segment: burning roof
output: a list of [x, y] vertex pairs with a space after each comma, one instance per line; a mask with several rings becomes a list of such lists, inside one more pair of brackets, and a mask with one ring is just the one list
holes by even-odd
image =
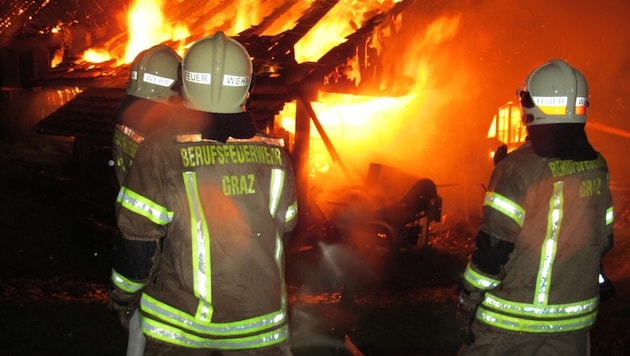
[[[622, 14], [627, 13], [628, 3], [584, 3], [568, 9], [563, 1], [536, 1], [526, 7], [510, 2], [361, 0], [324, 0], [302, 1], [293, 0], [181, 1], [119, 1], [113, 0], [85, 1], [5, 1], [0, 9], [1, 70], [3, 82], [20, 72], [21, 80], [29, 85], [76, 85], [82, 88], [125, 88], [129, 60], [136, 53], [130, 44], [137, 40], [136, 28], [166, 36], [140, 42], [144, 49], [161, 41], [171, 45], [181, 54], [192, 41], [220, 29], [245, 44], [255, 60], [256, 82], [250, 107], [261, 122], [268, 122], [278, 110], [289, 128], [296, 109], [287, 106], [284, 101], [318, 93], [312, 105], [342, 157], [352, 156], [352, 164], [362, 169], [375, 160], [416, 173], [416, 166], [429, 169], [429, 176], [437, 173], [449, 180], [466, 169], [480, 171], [474, 149], [482, 146], [496, 108], [512, 99], [514, 89], [528, 70], [552, 57], [565, 59], [584, 70], [594, 96], [587, 129], [612, 128], [599, 141], [609, 146], [609, 132], [613, 132], [615, 143], [627, 137], [627, 120], [623, 120], [627, 106], [628, 79], [625, 29], [629, 27]], [[18, 69], [10, 60], [16, 53], [37, 52], [33, 37], [45, 43], [66, 44], [63, 60], [51, 66], [52, 51], [45, 50], [46, 71]], [[143, 23], [131, 16], [140, 4], [151, 4], [161, 9], [159, 20]], [[478, 185], [486, 180], [488, 172], [482, 171], [466, 183]], [[87, 50], [108, 55], [105, 60], [87, 60]], [[98, 90], [90, 90], [87, 101], [99, 98]], [[35, 56], [24, 61], [31, 66], [41, 60]], [[340, 92], [357, 94], [353, 97], [333, 95]], [[613, 146], [608, 151], [604, 144], [601, 151], [622, 152]], [[430, 166], [408, 163], [430, 161]], [[61, 41], [60, 33], [68, 36], [68, 42]], [[163, 25], [159, 30], [152, 27], [156, 22]], [[611, 166], [623, 166], [612, 159]], [[368, 99], [358, 94], [372, 94]]]
[[[180, 49], [181, 53], [193, 41], [217, 30], [232, 32], [234, 37], [246, 47], [254, 62], [255, 86], [252, 92], [250, 108], [262, 127], [268, 126], [285, 104], [315, 90], [321, 90], [357, 93], [362, 89], [382, 95], [376, 66], [379, 54], [374, 45], [382, 28], [395, 29], [395, 21], [410, 1], [392, 2], [367, 2], [359, 24], [355, 18], [333, 21], [345, 23], [352, 33], [335, 39], [327, 29], [308, 41], [327, 45], [331, 48], [318, 49], [313, 55], [301, 54], [301, 62], [296, 56], [296, 46], [339, 4], [340, 0], [319, 0], [308, 3], [293, 1], [260, 2], [258, 10], [266, 15], [258, 22], [235, 34], [244, 11], [235, 11], [235, 6], [244, 3], [226, 1], [197, 7], [188, 2], [167, 1], [160, 4], [169, 12], [171, 31], [165, 31], [162, 38], [148, 38], [130, 54], [137, 33], [133, 29], [147, 27], [147, 20], [139, 25], [134, 19], [136, 8], [143, 4], [143, 0], [125, 6], [129, 24], [127, 31], [117, 31], [115, 21], [116, 14], [107, 9], [117, 8], [122, 2], [113, 0], [109, 2], [37, 2], [13, 1], [4, 13], [5, 25], [0, 34], [3, 43], [17, 43], [17, 39], [39, 37], [60, 38], [49, 45], [49, 51], [64, 50], [62, 61], [40, 76], [34, 75], [27, 85], [40, 86], [69, 84], [93, 88], [103, 87], [126, 88], [129, 59], [141, 50], [153, 45], [146, 41], [159, 41]], [[96, 63], [87, 61], [88, 50], [108, 51], [109, 59]], [[183, 25], [174, 19], [186, 19], [188, 30], [180, 31], [184, 37], [174, 39], [174, 27]], [[38, 128], [46, 133], [49, 119]], [[149, 1], [149, 8], [161, 2]], [[81, 44], [77, 37], [90, 39]], [[82, 54], [77, 47], [88, 47]], [[284, 28], [282, 32], [276, 33], [277, 28]], [[91, 113], [80, 112], [86, 117]], [[53, 119], [61, 119], [54, 114]]]

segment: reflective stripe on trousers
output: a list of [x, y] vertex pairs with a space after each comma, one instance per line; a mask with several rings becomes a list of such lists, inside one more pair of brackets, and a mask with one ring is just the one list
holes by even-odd
[[484, 300], [477, 310], [476, 318], [487, 324], [503, 329], [520, 332], [543, 333], [565, 332], [585, 329], [595, 323], [598, 309], [599, 297], [595, 297], [587, 300], [573, 303], [559, 304], [539, 305], [509, 301], [495, 296], [487, 292]]

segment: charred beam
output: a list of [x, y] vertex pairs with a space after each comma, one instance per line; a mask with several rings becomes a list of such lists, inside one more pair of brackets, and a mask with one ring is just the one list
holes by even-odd
[[[363, 56], [374, 56], [378, 57], [378, 53], [368, 53], [367, 48], [369, 42], [372, 37], [379, 28], [385, 26], [389, 26], [394, 18], [404, 11], [404, 10], [416, 0], [405, 0], [397, 4], [389, 10], [385, 12], [379, 13], [369, 19], [359, 28], [353, 33], [346, 37], [346, 41], [330, 50], [317, 61], [319, 65], [316, 70], [312, 72], [307, 80], [311, 81], [326, 77], [333, 73], [343, 73], [349, 59], [353, 58], [358, 55]], [[368, 68], [363, 64], [360, 68], [362, 77], [370, 77], [366, 72]], [[380, 58], [372, 58], [371, 60], [375, 62], [380, 62]], [[363, 63], [367, 62], [368, 58], [363, 58]], [[346, 88], [345, 92], [351, 91]]]

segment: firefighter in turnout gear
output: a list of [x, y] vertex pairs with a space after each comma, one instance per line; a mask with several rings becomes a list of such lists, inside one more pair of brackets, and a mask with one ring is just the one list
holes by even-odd
[[[179, 101], [179, 88], [182, 84], [179, 79], [181, 57], [168, 46], [160, 44], [145, 50], [137, 55], [131, 65], [126, 97], [118, 109], [114, 117], [114, 132], [112, 146], [112, 152], [115, 173], [119, 185], [123, 184], [125, 177], [133, 162], [138, 147], [149, 133], [158, 128], [169, 123], [175, 116], [178, 111]], [[127, 356], [142, 355], [144, 347], [144, 338], [140, 329], [138, 312], [136, 312], [138, 300], [137, 296], [122, 303], [124, 298], [119, 295], [118, 303], [113, 303], [115, 298], [110, 299], [110, 308], [116, 311], [122, 324], [129, 329], [129, 335], [127, 351]], [[112, 290], [113, 295], [118, 291]], [[119, 236], [117, 243], [121, 241]]]
[[181, 57], [168, 46], [160, 44], [143, 51], [137, 55], [131, 65], [126, 97], [118, 109], [113, 120], [115, 125], [112, 148], [112, 152], [116, 176], [119, 184], [122, 185], [125, 176], [133, 162], [138, 146], [150, 132], [166, 124], [176, 115], [181, 82], [179, 78]]
[[[112, 282], [121, 295], [140, 295], [140, 317], [142, 330], [147, 338], [145, 355], [290, 355], [286, 289], [284, 277], [284, 246], [297, 222], [297, 194], [290, 159], [281, 141], [257, 132], [254, 119], [245, 107], [251, 87], [253, 70], [250, 56], [241, 44], [219, 32], [195, 42], [184, 55], [182, 65], [183, 110], [177, 124], [161, 128], [147, 137], [141, 145], [117, 198], [118, 225], [125, 242], [117, 252], [123, 262], [113, 267]], [[155, 254], [161, 255], [155, 272], [149, 277]]]
[[492, 174], [483, 205], [483, 215], [474, 250], [465, 271], [457, 311], [457, 322], [465, 342], [459, 350], [459, 355], [537, 355], [541, 354], [590, 355], [589, 329], [595, 324], [600, 299], [598, 277], [602, 256], [613, 247], [613, 207], [606, 159], [589, 144], [585, 131], [588, 102], [587, 82], [581, 72], [561, 60], [552, 60], [534, 69], [517, 92], [522, 112], [522, 119], [528, 131], [528, 141], [498, 162]]

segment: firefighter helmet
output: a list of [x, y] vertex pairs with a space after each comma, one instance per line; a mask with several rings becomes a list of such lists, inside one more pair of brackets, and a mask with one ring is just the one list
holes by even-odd
[[201, 39], [194, 43], [188, 50], [184, 56], [182, 64], [182, 88], [185, 105], [193, 109], [213, 113], [223, 113], [228, 114], [244, 112], [252, 81], [253, 66], [249, 53], [239, 42], [226, 36], [223, 32], [219, 31], [215, 34]]
[[166, 45], [160, 44], [143, 51], [137, 55], [132, 63], [131, 67], [127, 94], [130, 95], [159, 102], [168, 102], [170, 98], [174, 97], [178, 95], [178, 82], [179, 66], [181, 62], [181, 58], [173, 49]]
[[582, 73], [562, 60], [555, 59], [548, 62], [538, 67], [531, 72], [517, 92], [522, 112], [522, 122], [528, 126], [546, 124], [586, 123], [586, 110], [588, 106], [588, 90], [587, 83]]

